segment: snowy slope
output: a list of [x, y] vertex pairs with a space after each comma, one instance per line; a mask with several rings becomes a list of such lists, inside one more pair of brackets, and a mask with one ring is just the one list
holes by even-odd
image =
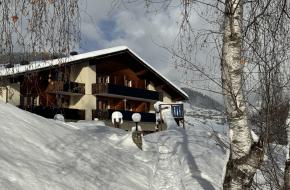
[[[63, 189], [78, 190], [115, 190], [172, 189], [205, 189], [209, 190], [221, 188], [223, 170], [226, 160], [226, 149], [221, 145], [227, 141], [221, 133], [225, 131], [224, 126], [211, 117], [203, 119], [193, 117], [193, 111], [189, 109], [185, 131], [177, 126], [170, 116], [170, 112], [164, 113], [169, 130], [144, 136], [144, 151], [139, 150], [132, 142], [130, 133], [121, 130], [103, 126], [101, 122], [67, 123], [46, 119], [19, 109], [7, 104], [0, 102], [0, 177], [0, 189], [9, 190], [40, 190], [44, 189], [57, 190]], [[220, 133], [212, 130], [217, 128]], [[212, 113], [205, 110], [204, 113]]]
[[[223, 132], [226, 132], [226, 126], [218, 124], [215, 117], [213, 120], [211, 116], [214, 111], [200, 108], [195, 108], [198, 110], [189, 110], [189, 106], [188, 104], [187, 109], [186, 126], [186, 131], [179, 127], [178, 127], [173, 119], [169, 110], [163, 112], [164, 117], [166, 117], [165, 121], [169, 130], [144, 137], [147, 143], [156, 150], [156, 157], [153, 175], [153, 180], [152, 185], [153, 189], [180, 189], [193, 190], [204, 189], [209, 190], [220, 189], [222, 188], [223, 170], [227, 160], [226, 150], [227, 142], [225, 135], [217, 132], [216, 130]], [[198, 112], [204, 116], [202, 119], [198, 117], [192, 117], [192, 113], [196, 113]]]
[[[31, 190], [50, 189], [54, 190], [63, 189], [87, 189], [147, 189], [148, 185], [148, 177], [150, 170], [145, 163], [135, 159], [134, 155], [139, 151], [130, 141], [126, 143], [126, 133], [123, 131], [101, 126], [95, 129], [89, 128], [89, 130], [77, 130], [77, 128], [51, 120], [45, 119], [21, 110], [7, 104], [0, 103], [0, 118], [1, 122], [0, 127], [1, 132], [0, 135], [1, 142], [0, 149], [0, 189], [19, 190]], [[118, 140], [125, 141], [124, 143], [117, 142]]]

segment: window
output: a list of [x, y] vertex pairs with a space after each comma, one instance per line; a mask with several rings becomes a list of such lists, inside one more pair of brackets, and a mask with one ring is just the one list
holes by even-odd
[[99, 76], [101, 77], [97, 77], [97, 83], [102, 84], [110, 83], [110, 77], [108, 76]]

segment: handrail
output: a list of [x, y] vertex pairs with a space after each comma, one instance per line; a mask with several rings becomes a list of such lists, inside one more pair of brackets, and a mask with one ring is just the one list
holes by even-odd
[[68, 92], [80, 94], [85, 94], [85, 85], [84, 83], [72, 82], [54, 81], [52, 81], [49, 85], [49, 86], [47, 91], [50, 92], [56, 93], [57, 92]]
[[92, 94], [94, 94], [107, 93], [108, 91], [108, 87], [107, 83], [96, 83], [92, 84]]
[[92, 84], [92, 94], [99, 95], [97, 94], [102, 94], [104, 93], [117, 95], [122, 96], [139, 98], [151, 100], [157, 100], [155, 101], [161, 100], [162, 102], [163, 97], [162, 93], [157, 91], [147, 90], [149, 89], [134, 88], [126, 86], [119, 85], [108, 83], [94, 83], [96, 84]]

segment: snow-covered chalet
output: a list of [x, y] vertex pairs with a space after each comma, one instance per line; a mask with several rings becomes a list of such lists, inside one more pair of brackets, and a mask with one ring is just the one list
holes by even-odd
[[155, 120], [153, 105], [156, 101], [162, 101], [168, 103], [184, 100], [188, 98], [187, 94], [172, 83], [130, 49], [124, 46], [110, 48], [81, 54], [71, 55], [67, 57], [42, 61], [36, 61], [8, 68], [4, 68], [0, 69], [1, 87], [0, 99], [26, 110], [30, 111], [48, 118], [52, 118], [57, 113], [63, 113], [66, 119], [78, 120], [83, 119], [90, 120], [94, 118], [109, 119], [113, 111], [118, 110], [122, 112], [125, 120], [131, 120], [132, 113], [137, 112], [141, 113], [142, 117], [142, 121], [151, 121]]

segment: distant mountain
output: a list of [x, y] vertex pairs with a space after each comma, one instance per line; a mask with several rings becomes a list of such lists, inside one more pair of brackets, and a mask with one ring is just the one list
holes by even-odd
[[208, 96], [201, 93], [188, 88], [182, 88], [182, 90], [186, 92], [188, 94], [189, 98], [189, 103], [193, 106], [199, 107], [201, 108], [212, 109], [220, 111], [223, 111], [224, 109], [223, 105]]

